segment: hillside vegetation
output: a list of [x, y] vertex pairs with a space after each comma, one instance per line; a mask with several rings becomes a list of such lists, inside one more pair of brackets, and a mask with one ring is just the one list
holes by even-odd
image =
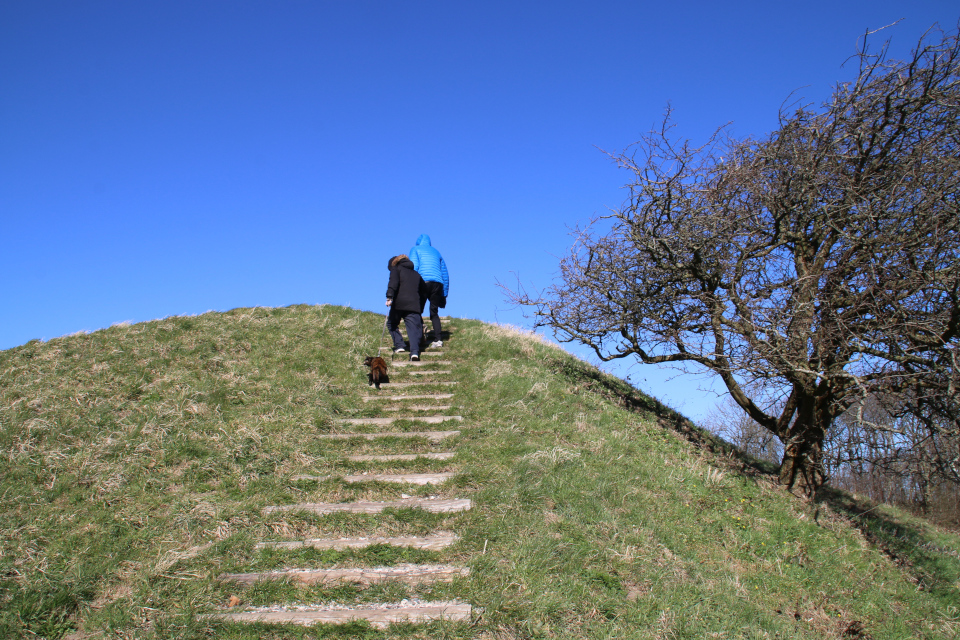
[[[322, 440], [343, 418], [388, 415], [383, 406], [361, 400], [376, 391], [367, 386], [362, 356], [375, 354], [384, 316], [335, 306], [296, 306], [177, 317], [23, 345], [0, 354], [0, 638], [278, 638], [321, 637], [425, 638], [960, 638], [960, 538], [886, 507], [868, 506], [840, 493], [811, 504], [781, 490], [774, 476], [634, 389], [529, 334], [470, 320], [457, 320], [446, 347], [457, 388], [452, 402], [463, 421], [452, 461], [346, 462], [342, 454], [385, 451], [383, 442]], [[248, 626], [202, 617], [207, 612], [273, 603], [363, 603], [415, 599], [468, 601], [475, 609], [470, 623], [399, 624], [380, 630], [359, 622], [337, 627]], [[297, 585], [283, 581], [242, 586], [218, 580], [223, 573], [295, 566], [327, 567], [451, 562], [470, 567], [470, 575], [450, 583], [414, 586]], [[287, 513], [264, 516], [265, 505], [397, 499], [403, 495], [471, 498], [474, 508], [454, 515], [395, 508], [376, 515]], [[364, 535], [422, 535], [439, 529], [457, 531], [460, 541], [438, 552], [380, 545], [356, 551], [254, 549], [257, 541]], [[338, 475], [371, 471], [458, 471], [440, 487], [344, 482]], [[424, 453], [434, 446], [424, 439], [411, 445]]]

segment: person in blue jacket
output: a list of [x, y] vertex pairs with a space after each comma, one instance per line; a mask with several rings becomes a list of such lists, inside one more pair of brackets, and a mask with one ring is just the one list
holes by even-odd
[[421, 234], [418, 239], [415, 246], [409, 251], [409, 257], [417, 271], [425, 282], [425, 291], [430, 302], [430, 317], [433, 329], [433, 346], [442, 348], [441, 325], [438, 309], [446, 307], [446, 300], [449, 293], [449, 280], [447, 268], [444, 259], [438, 250], [432, 247], [430, 237], [426, 234]]

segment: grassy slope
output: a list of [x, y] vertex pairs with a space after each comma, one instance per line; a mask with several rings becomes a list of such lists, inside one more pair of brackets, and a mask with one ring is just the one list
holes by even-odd
[[[717, 443], [696, 445], [674, 432], [675, 419], [654, 402], [537, 339], [473, 321], [456, 321], [460, 328], [448, 345], [459, 384], [456, 400], [467, 428], [454, 463], [432, 462], [429, 469], [460, 468], [465, 473], [441, 489], [287, 481], [291, 474], [365, 467], [337, 462], [344, 450], [372, 452], [389, 445], [323, 442], [310, 436], [332, 429], [335, 417], [379, 414], [376, 407], [363, 404], [362, 356], [375, 351], [383, 316], [330, 306], [250, 309], [154, 322], [26, 345], [0, 353], [0, 637], [60, 637], [78, 628], [77, 637], [233, 638], [321, 636], [512, 638], [690, 638], [957, 637], [960, 578], [959, 538], [896, 512], [859, 505], [843, 496], [812, 505], [789, 496]], [[257, 630], [198, 622], [193, 614], [222, 607], [232, 594], [249, 603], [461, 598], [485, 610], [473, 627], [436, 625], [429, 629]], [[413, 588], [389, 586], [366, 590], [272, 584], [243, 589], [214, 581], [220, 572], [258, 568], [442, 561], [467, 563], [474, 574], [452, 585]], [[382, 548], [350, 554], [254, 552], [256, 540], [378, 532], [422, 534], [438, 528], [456, 529], [464, 540], [446, 552], [416, 552]], [[474, 498], [476, 507], [466, 514], [442, 517], [404, 509], [379, 516], [260, 516], [265, 504], [398, 498], [401, 492]]]

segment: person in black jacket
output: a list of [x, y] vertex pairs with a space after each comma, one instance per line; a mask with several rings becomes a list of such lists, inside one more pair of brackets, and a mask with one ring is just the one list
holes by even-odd
[[424, 295], [425, 285], [419, 273], [414, 270], [413, 263], [404, 253], [390, 259], [388, 263], [390, 274], [386, 295], [386, 305], [390, 307], [388, 322], [391, 337], [393, 341], [395, 354], [405, 351], [402, 335], [399, 331], [399, 321], [403, 318], [410, 344], [411, 360], [419, 360], [420, 346], [423, 330], [421, 314], [424, 308], [426, 299]]

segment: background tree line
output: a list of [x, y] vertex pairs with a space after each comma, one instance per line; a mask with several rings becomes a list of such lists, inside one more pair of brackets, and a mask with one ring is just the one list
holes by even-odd
[[[953, 472], [943, 461], [951, 456], [943, 453], [957, 447], [956, 441], [941, 434], [931, 434], [916, 423], [891, 424], [891, 418], [875, 405], [867, 410], [870, 423], [861, 423], [856, 420], [856, 413], [844, 414], [833, 423], [824, 442], [823, 462], [828, 484], [864, 496], [873, 501], [898, 505], [914, 513], [953, 527], [960, 526], [960, 486]], [[776, 464], [782, 459], [783, 445], [776, 436], [752, 420], [729, 399], [717, 407], [704, 421], [703, 426], [722, 437], [756, 459]], [[888, 422], [888, 429], [874, 429], [872, 424]]]

